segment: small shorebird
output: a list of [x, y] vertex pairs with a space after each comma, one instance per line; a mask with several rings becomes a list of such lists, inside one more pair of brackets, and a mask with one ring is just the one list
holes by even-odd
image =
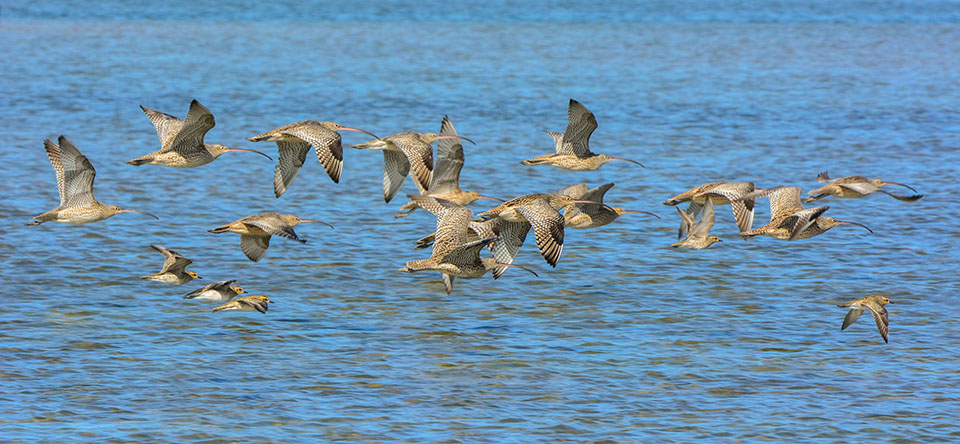
[[[713, 182], [696, 187], [673, 197], [664, 202], [664, 205], [673, 206], [690, 201], [689, 207], [684, 211], [693, 218], [698, 217], [708, 199], [715, 205], [723, 205], [730, 204], [732, 209], [740, 232], [746, 232], [751, 230], [754, 217], [754, 198], [742, 199], [746, 195], [756, 190], [753, 182]], [[686, 224], [682, 221], [678, 234], [678, 239], [683, 238], [687, 228]]]
[[138, 166], [146, 164], [151, 165], [158, 165], [176, 168], [188, 168], [200, 166], [211, 162], [221, 155], [228, 152], [253, 152], [264, 156], [272, 160], [269, 156], [261, 152], [253, 150], [236, 148], [229, 148], [223, 145], [204, 143], [204, 135], [215, 126], [214, 118], [211, 112], [197, 101], [193, 99], [185, 120], [141, 106], [141, 108], [154, 125], [161, 143], [161, 150], [125, 162], [131, 165]]
[[[538, 276], [534, 271], [518, 265], [499, 263], [495, 258], [480, 258], [480, 250], [498, 238], [494, 237], [470, 241], [471, 234], [468, 226], [473, 214], [468, 208], [453, 202], [431, 196], [417, 195], [409, 195], [412, 201], [437, 216], [437, 227], [431, 256], [427, 259], [408, 261], [400, 271], [411, 272], [428, 270], [442, 272], [446, 292], [450, 294], [455, 277], [480, 277], [490, 271], [512, 267], [520, 268]], [[493, 275], [496, 280], [502, 273]]]
[[[438, 139], [436, 159], [432, 179], [428, 187], [420, 194], [432, 196], [447, 200], [460, 205], [468, 205], [478, 199], [489, 199], [503, 202], [503, 200], [483, 195], [473, 191], [463, 191], [459, 186], [459, 177], [464, 164], [464, 156], [462, 144], [456, 138]], [[458, 136], [455, 128], [448, 117], [444, 116], [441, 127], [440, 136]], [[411, 200], [399, 209], [408, 211], [397, 214], [394, 218], [401, 218], [407, 216], [419, 207], [415, 201]]]
[[268, 310], [268, 304], [273, 302], [266, 296], [262, 295], [252, 295], [250, 296], [238, 297], [212, 309], [213, 312], [228, 311], [256, 311], [262, 313], [266, 313]]
[[618, 207], [611, 207], [603, 204], [603, 197], [608, 190], [613, 187], [615, 183], [609, 183], [588, 190], [586, 184], [579, 184], [567, 187], [559, 191], [559, 194], [567, 195], [575, 199], [598, 202], [600, 204], [588, 204], [580, 203], [567, 206], [564, 213], [565, 223], [565, 228], [571, 228], [582, 229], [593, 228], [609, 224], [623, 214], [646, 214], [660, 219], [657, 215], [649, 212], [628, 210]]
[[589, 144], [589, 139], [591, 135], [598, 126], [595, 116], [585, 107], [575, 100], [570, 99], [568, 110], [568, 125], [564, 133], [547, 132], [554, 140], [555, 153], [540, 156], [520, 162], [524, 165], [551, 165], [563, 169], [579, 171], [588, 171], [595, 170], [607, 162], [616, 160], [632, 162], [643, 167], [641, 163], [625, 158], [617, 158], [604, 154], [596, 154], [590, 151]]
[[851, 308], [844, 319], [841, 329], [841, 331], [845, 329], [859, 318], [864, 310], [869, 310], [872, 314], [880, 334], [886, 343], [888, 343], [889, 320], [887, 311], [883, 305], [894, 303], [886, 297], [875, 295], [853, 300], [844, 304], [838, 305], [838, 307], [847, 308]]
[[[555, 267], [562, 253], [564, 233], [564, 216], [558, 212], [572, 203], [583, 203], [598, 204], [592, 201], [578, 200], [566, 195], [538, 193], [515, 198], [477, 215], [480, 219], [485, 221], [496, 217], [501, 221], [495, 224], [499, 240], [493, 244], [492, 249], [497, 260], [504, 264], [510, 264], [532, 226], [539, 251], [549, 265]], [[480, 233], [480, 239], [491, 237], [486, 233]], [[494, 275], [498, 277], [506, 269], [501, 269]], [[470, 227], [482, 227], [486, 225], [475, 224]]]
[[54, 222], [72, 224], [82, 224], [99, 221], [120, 213], [140, 213], [158, 219], [152, 214], [141, 211], [125, 209], [115, 206], [102, 204], [95, 199], [92, 188], [96, 172], [89, 160], [82, 154], [74, 144], [62, 135], [58, 139], [59, 145], [49, 140], [44, 140], [44, 146], [50, 161], [56, 174], [60, 199], [60, 205], [56, 208], [36, 216], [27, 225], [36, 225], [46, 222]]
[[674, 243], [670, 246], [677, 248], [704, 249], [715, 243], [721, 241], [720, 237], [708, 235], [715, 222], [715, 215], [712, 200], [707, 199], [701, 212], [700, 221], [696, 223], [692, 216], [678, 207], [675, 207], [682, 219], [685, 229], [688, 233], [685, 239]]
[[827, 172], [822, 172], [817, 177], [818, 183], [829, 183], [817, 189], [809, 191], [808, 195], [814, 196], [804, 200], [804, 202], [810, 202], [815, 201], [827, 196], [834, 196], [840, 198], [859, 198], [875, 192], [884, 193], [898, 200], [912, 202], [920, 199], [924, 195], [918, 194], [907, 196], [896, 195], [879, 188], [888, 185], [893, 185], [905, 187], [917, 193], [915, 189], [905, 184], [885, 181], [881, 179], [870, 179], [860, 176], [850, 176], [831, 180]]
[[796, 240], [809, 238], [823, 233], [837, 225], [854, 225], [862, 227], [873, 233], [869, 227], [855, 222], [840, 221], [831, 217], [822, 217], [823, 213], [828, 210], [828, 205], [809, 209], [804, 209], [801, 202], [801, 188], [792, 186], [779, 186], [774, 188], [755, 191], [745, 195], [740, 199], [752, 199], [757, 197], [770, 196], [771, 222], [762, 227], [745, 232], [740, 232], [741, 236], [767, 235], [782, 240]]
[[432, 180], [434, 164], [431, 142], [444, 139], [463, 139], [475, 144], [472, 140], [465, 137], [448, 135], [441, 136], [435, 133], [422, 133], [414, 131], [409, 131], [373, 141], [350, 146], [354, 148], [379, 150], [383, 151], [384, 161], [383, 191], [385, 201], [390, 202], [399, 189], [408, 173], [412, 173], [415, 184], [420, 192], [424, 192], [429, 186]]
[[375, 134], [360, 129], [344, 127], [338, 123], [329, 121], [321, 122], [310, 120], [290, 124], [247, 139], [252, 142], [271, 141], [276, 142], [279, 152], [279, 159], [275, 169], [274, 184], [275, 197], [279, 198], [291, 184], [303, 165], [309, 149], [313, 146], [320, 162], [333, 182], [339, 183], [343, 162], [343, 151], [339, 131], [352, 131], [364, 133], [379, 139]]
[[233, 285], [237, 280], [226, 280], [209, 284], [202, 288], [193, 291], [182, 297], [185, 299], [195, 299], [217, 301], [227, 301], [245, 292], [241, 286]]
[[245, 217], [237, 221], [208, 230], [212, 233], [234, 232], [241, 235], [241, 250], [250, 260], [256, 262], [263, 258], [269, 245], [270, 237], [274, 235], [306, 243], [306, 241], [299, 238], [292, 228], [301, 223], [321, 223], [333, 228], [333, 226], [325, 222], [314, 220], [302, 219], [294, 215], [288, 215], [273, 213], [265, 213]]
[[154, 244], [150, 247], [162, 254], [164, 258], [164, 262], [161, 271], [151, 275], [141, 276], [141, 279], [148, 280], [157, 281], [173, 285], [180, 285], [200, 278], [196, 272], [184, 270], [188, 265], [192, 264], [192, 260], [186, 258], [175, 251], [167, 249], [161, 246]]

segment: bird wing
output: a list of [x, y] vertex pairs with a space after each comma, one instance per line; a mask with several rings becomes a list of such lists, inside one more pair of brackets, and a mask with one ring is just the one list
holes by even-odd
[[295, 232], [292, 226], [289, 225], [282, 221], [279, 217], [273, 216], [267, 216], [243, 221], [244, 224], [256, 227], [270, 234], [298, 241], [305, 243], [306, 241], [300, 239]]
[[410, 164], [407, 157], [403, 153], [390, 150], [383, 150], [384, 162], [383, 191], [385, 201], [389, 203], [396, 194], [403, 182], [410, 169]]
[[205, 149], [203, 146], [203, 140], [206, 133], [215, 126], [215, 122], [214, 117], [210, 111], [196, 100], [193, 100], [185, 120], [182, 127], [173, 139], [168, 139], [170, 143], [161, 147], [161, 152], [174, 151], [183, 154]]
[[568, 196], [578, 200], [582, 198], [588, 191], [588, 184], [575, 184], [577, 185], [572, 185], [559, 190], [556, 194]]
[[240, 298], [234, 300], [241, 305], [245, 305], [249, 306], [253, 308], [257, 311], [261, 313], [266, 313], [268, 310], [268, 304], [258, 299], [250, 299]]
[[305, 158], [310, 148], [310, 144], [306, 142], [277, 141], [279, 155], [279, 159], [275, 168], [274, 183], [275, 196], [278, 198], [284, 193], [291, 184], [305, 162]]
[[831, 180], [827, 171], [822, 171], [824, 172], [819, 173], [816, 179], [817, 179], [818, 183], [823, 183], [830, 182]]
[[[555, 150], [557, 154], [573, 154], [572, 150], [569, 144], [564, 144], [564, 140], [563, 138], [564, 134], [559, 132], [545, 131], [553, 140]], [[563, 148], [568, 148], [566, 150]]]
[[780, 186], [773, 189], [770, 195], [770, 203], [771, 215], [782, 215], [790, 213], [795, 213], [798, 209], [802, 210], [801, 195], [801, 188], [793, 186]]
[[742, 197], [755, 190], [755, 185], [751, 182], [736, 182], [734, 183], [723, 183], [718, 185], [702, 195], [709, 195], [714, 194], [722, 197], [731, 203], [734, 215], [740, 232], [751, 231], [754, 218], [755, 198], [741, 199]]
[[841, 330], [844, 330], [852, 324], [859, 318], [863, 311], [863, 309], [855, 308], [851, 308], [848, 312], [845, 317], [842, 324]]
[[856, 183], [845, 183], [837, 184], [838, 186], [855, 192], [864, 195], [870, 194], [879, 190], [879, 188], [871, 183], [867, 182], [858, 182]]
[[[511, 222], [500, 220], [498, 230], [499, 240], [492, 244], [492, 252], [498, 263], [512, 264], [532, 225], [527, 222]], [[495, 278], [499, 278], [509, 267], [500, 267], [494, 270], [493, 274]]]
[[675, 207], [679, 214], [682, 220], [681, 223], [680, 234], [680, 238], [685, 233], [689, 232], [691, 227], [693, 227], [696, 223], [693, 217], [688, 213], [677, 206]]
[[[459, 177], [464, 164], [463, 146], [458, 139], [438, 139], [437, 146], [436, 161], [434, 167], [432, 180], [428, 188], [429, 192], [433, 194], [439, 194], [453, 192], [459, 189]], [[445, 116], [442, 122], [440, 136], [457, 136], [457, 132], [449, 118]]]
[[882, 306], [877, 304], [867, 303], [866, 307], [870, 310], [872, 314], [879, 332], [886, 343], [888, 342], [889, 319], [887, 310]]
[[[828, 205], [809, 209], [805, 209], [794, 214], [796, 221], [793, 225], [789, 240], [794, 240], [799, 237], [802, 232], [816, 222], [816, 219], [829, 209]], [[780, 227], [784, 227], [782, 223]]]
[[445, 273], [442, 273], [442, 281], [443, 281], [446, 293], [451, 293], [453, 287], [453, 283], [455, 279], [455, 277]]
[[266, 236], [261, 236], [241, 235], [241, 249], [246, 256], [252, 261], [257, 262], [263, 258], [269, 246], [270, 237]]
[[[472, 216], [472, 212], [467, 208], [442, 199], [434, 199], [443, 209], [433, 214], [437, 214], [437, 226], [434, 245], [432, 257], [441, 257], [446, 255], [460, 246], [468, 242], [468, 225]], [[433, 208], [429, 211], [434, 212]]]
[[[571, 98], [568, 109], [568, 125], [563, 136], [564, 151], [572, 149], [572, 153], [581, 158], [590, 157], [594, 155], [589, 148], [589, 139], [591, 135], [598, 126], [594, 115], [586, 107]], [[570, 147], [566, 147], [569, 143]]]
[[515, 207], [516, 211], [529, 221], [534, 231], [535, 239], [542, 256], [551, 266], [555, 267], [562, 252], [564, 233], [564, 218], [560, 213], [553, 209], [545, 199], [535, 199], [529, 203]]
[[678, 239], [681, 239], [695, 223], [694, 218], [698, 217], [703, 208], [703, 205], [695, 202], [691, 201], [684, 213], [690, 217], [688, 225], [688, 219], [681, 214], [682, 220], [681, 225], [678, 231]]
[[56, 174], [60, 198], [60, 207], [88, 207], [95, 201], [92, 188], [96, 173], [95, 169], [89, 161], [79, 150], [75, 145], [64, 136], [59, 136], [58, 145], [49, 140], [44, 140], [44, 146]]
[[162, 254], [165, 259], [160, 274], [169, 272], [175, 274], [180, 274], [184, 271], [185, 267], [191, 264], [193, 260], [187, 259], [177, 252], [172, 250], [167, 249], [154, 243], [151, 247]]
[[411, 138], [403, 138], [393, 143], [399, 146], [404, 155], [406, 156], [413, 174], [418, 190], [422, 193], [427, 190], [431, 183], [434, 165], [432, 147], [428, 144], [422, 142]]
[[319, 161], [324, 167], [328, 175], [335, 183], [339, 183], [343, 164], [343, 151], [341, 137], [338, 132], [329, 130], [318, 125], [303, 125], [284, 131], [283, 134], [293, 136], [305, 141], [314, 147]]
[[[614, 183], [608, 183], [591, 189], [585, 193], [578, 199], [582, 200], [593, 201], [602, 203], [605, 193], [614, 186]], [[591, 205], [590, 203], [585, 205]]]
[[480, 262], [480, 252], [483, 247], [497, 240], [497, 237], [492, 237], [462, 244], [448, 251], [439, 258], [439, 262], [445, 263], [462, 264], [467, 264], [476, 262]]
[[705, 239], [709, 234], [709, 232], [715, 222], [715, 217], [714, 206], [711, 200], [707, 199], [702, 210], [700, 220], [690, 228], [690, 232], [689, 236], [693, 238], [701, 238]]
[[161, 146], [168, 146], [174, 137], [180, 132], [184, 125], [184, 121], [174, 116], [151, 109], [141, 105], [140, 107], [155, 127]]

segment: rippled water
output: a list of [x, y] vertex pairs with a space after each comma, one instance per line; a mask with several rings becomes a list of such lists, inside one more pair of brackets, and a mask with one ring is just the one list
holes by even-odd
[[[960, 440], [960, 326], [952, 309], [958, 295], [958, 211], [960, 36], [956, 3], [943, 1], [901, 3], [883, 8], [859, 2], [804, 2], [804, 6], [685, 2], [587, 5], [569, 2], [422, 5], [405, 1], [304, 5], [294, 2], [252, 7], [243, 3], [21, 2], [0, 4], [0, 138], [3, 302], [0, 308], [0, 432], [6, 442], [547, 442]], [[505, 198], [579, 183], [617, 182], [606, 201], [663, 217], [631, 215], [599, 230], [569, 231], [559, 268], [547, 267], [529, 239], [516, 261], [539, 270], [541, 279], [514, 271], [499, 279], [462, 279], [447, 296], [437, 274], [397, 272], [405, 261], [427, 256], [411, 242], [432, 230], [435, 219], [423, 212], [394, 221], [401, 199], [382, 203], [380, 154], [347, 149], [341, 183], [335, 186], [311, 157], [290, 190], [279, 200], [272, 197], [272, 163], [256, 155], [230, 154], [207, 166], [187, 170], [128, 166], [122, 162], [158, 148], [157, 137], [138, 104], [183, 117], [195, 97], [218, 118], [206, 141], [275, 152], [272, 144], [251, 144], [243, 138], [304, 118], [335, 121], [386, 135], [408, 130], [437, 131], [445, 113], [479, 146], [467, 146], [463, 187]], [[764, 187], [791, 183], [809, 190], [817, 173], [828, 168], [834, 176], [859, 174], [912, 184], [926, 196], [912, 205], [880, 195], [856, 200], [828, 199], [829, 215], [870, 225], [876, 234], [843, 226], [811, 240], [787, 243], [768, 238], [740, 241], [729, 209], [720, 207], [714, 232], [725, 240], [704, 251], [674, 251], [677, 214], [660, 202], [695, 185], [718, 180], [751, 180]], [[56, 185], [41, 142], [61, 134], [69, 136], [97, 167], [96, 197], [103, 202], [157, 213], [162, 221], [126, 213], [96, 224], [23, 226], [32, 216], [57, 206]], [[268, 294], [275, 302], [268, 313], [210, 313], [210, 304], [180, 299], [197, 285], [170, 286], [136, 279], [160, 268], [155, 242], [190, 256], [203, 282], [235, 278], [253, 294]], [[587, 174], [518, 164], [552, 145], [542, 130], [563, 130], [569, 97], [582, 101], [599, 119], [593, 150], [638, 159], [648, 168], [617, 162]], [[276, 238], [263, 261], [252, 264], [241, 254], [237, 235], [211, 235], [206, 229], [261, 211], [291, 213], [335, 224], [297, 226], [307, 245]], [[844, 310], [834, 304], [870, 294], [890, 296], [890, 344], [884, 344], [868, 316], [840, 333]], [[358, 133], [344, 133], [344, 144], [366, 141]], [[756, 220], [769, 216], [762, 202]]]

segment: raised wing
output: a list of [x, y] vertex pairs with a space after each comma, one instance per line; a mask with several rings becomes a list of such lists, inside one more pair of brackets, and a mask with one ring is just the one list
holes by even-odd
[[828, 205], [809, 209], [801, 210], [794, 214], [796, 221], [791, 230], [791, 235], [789, 240], [796, 240], [803, 232], [805, 230], [816, 222], [816, 219], [829, 209]]
[[715, 217], [714, 206], [711, 200], [707, 199], [702, 210], [700, 220], [690, 228], [690, 237], [695, 238], [701, 238], [705, 239], [709, 234], [710, 230], [715, 223]]
[[196, 151], [203, 149], [203, 139], [206, 133], [215, 126], [215, 121], [211, 112], [196, 100], [193, 100], [185, 120], [183, 126], [173, 139], [171, 139], [169, 144], [161, 147], [161, 152], [174, 151], [184, 154]]
[[141, 105], [140, 107], [155, 127], [158, 137], [162, 147], [169, 146], [175, 136], [180, 132], [184, 125], [184, 121], [174, 116], [151, 109]]
[[160, 274], [165, 273], [181, 274], [187, 266], [191, 264], [193, 260], [187, 259], [177, 252], [172, 250], [169, 250], [159, 245], [153, 244], [151, 247], [162, 254], [165, 259]]
[[60, 208], [75, 207], [87, 207], [93, 204], [94, 200], [92, 188], [96, 173], [94, 168], [87, 158], [83, 155], [75, 145], [64, 136], [59, 136], [58, 145], [49, 140], [44, 140], [44, 146], [56, 174], [60, 199]]
[[[589, 139], [591, 135], [598, 126], [595, 118], [592, 112], [575, 100], [571, 99], [568, 108], [568, 125], [562, 137], [564, 151], [568, 149], [572, 150], [572, 153], [581, 158], [594, 156], [589, 147]], [[569, 149], [566, 145], [570, 145]]]
[[[463, 146], [458, 139], [438, 139], [437, 144], [437, 150], [435, 166], [432, 179], [427, 191], [433, 194], [439, 194], [453, 192], [459, 189], [459, 176], [464, 164]], [[448, 117], [444, 116], [440, 132], [440, 136], [457, 136], [456, 130]]]

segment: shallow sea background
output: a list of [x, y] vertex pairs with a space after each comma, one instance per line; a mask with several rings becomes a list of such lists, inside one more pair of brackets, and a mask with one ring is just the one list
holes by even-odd
[[[960, 160], [960, 3], [934, 0], [881, 5], [858, 1], [773, 2], [375, 1], [352, 2], [10, 1], [0, 2], [0, 224], [0, 301], [0, 440], [7, 442], [293, 442], [448, 443], [769, 441], [838, 442], [960, 441], [960, 326], [958, 322], [958, 172]], [[435, 273], [402, 274], [397, 268], [430, 252], [413, 249], [413, 240], [433, 230], [435, 219], [424, 211], [394, 221], [395, 211], [415, 189], [409, 177], [395, 201], [384, 205], [381, 191], [382, 155], [346, 148], [341, 184], [332, 183], [311, 154], [292, 187], [278, 200], [272, 194], [273, 163], [254, 154], [228, 154], [200, 168], [131, 167], [123, 162], [160, 147], [140, 104], [181, 117], [195, 97], [218, 119], [206, 141], [276, 153], [274, 143], [249, 144], [244, 138], [297, 120], [332, 120], [385, 136], [407, 130], [438, 131], [444, 114], [479, 145], [467, 145], [461, 187], [504, 199], [579, 183], [616, 182], [605, 202], [661, 216], [628, 215], [599, 230], [569, 230], [558, 268], [546, 266], [529, 237], [516, 262], [539, 270], [539, 279], [515, 269], [500, 279], [459, 279], [449, 296]], [[724, 180], [812, 188], [823, 169], [835, 176], [862, 175], [911, 184], [926, 196], [913, 204], [878, 195], [860, 199], [825, 199], [829, 216], [868, 224], [876, 233], [844, 226], [805, 241], [740, 240], [729, 207], [718, 207], [715, 228], [724, 241], [702, 251], [672, 250], [679, 217], [661, 201], [699, 184]], [[94, 193], [101, 202], [157, 213], [161, 221], [126, 213], [95, 224], [23, 226], [33, 216], [57, 206], [56, 183], [41, 141], [62, 134], [71, 138], [98, 170]], [[569, 98], [581, 100], [598, 118], [592, 151], [637, 159], [647, 168], [616, 161], [590, 173], [518, 164], [551, 148], [544, 130], [563, 131]], [[308, 223], [295, 229], [309, 244], [274, 238], [265, 260], [254, 264], [241, 255], [238, 236], [209, 234], [206, 229], [267, 210], [325, 220], [336, 229]], [[236, 279], [252, 294], [265, 294], [275, 301], [268, 313], [210, 313], [211, 304], [180, 299], [184, 293], [222, 279]], [[871, 294], [890, 296], [890, 344], [884, 344], [868, 314], [841, 334], [842, 302]], [[177, 287], [137, 279], [160, 269], [153, 242], [178, 250], [204, 279]], [[770, 215], [764, 199], [757, 204], [756, 227]], [[361, 133], [343, 133], [344, 146], [368, 140]]]

